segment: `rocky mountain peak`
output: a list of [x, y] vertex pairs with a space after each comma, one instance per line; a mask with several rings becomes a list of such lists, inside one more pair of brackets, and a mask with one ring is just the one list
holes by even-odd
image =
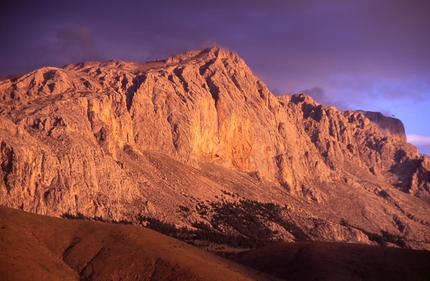
[[[315, 240], [371, 243], [365, 233], [377, 233], [383, 230], [405, 236], [413, 247], [425, 248], [425, 238], [430, 234], [428, 217], [430, 196], [430, 170], [428, 157], [417, 154], [416, 148], [405, 142], [403, 126], [400, 121], [373, 113], [358, 111], [342, 111], [319, 104], [306, 95], [274, 96], [263, 82], [256, 77], [242, 59], [234, 52], [216, 47], [198, 50], [143, 64], [119, 61], [79, 63], [59, 68], [46, 67], [21, 76], [6, 78], [0, 81], [0, 165], [0, 204], [43, 214], [58, 215], [69, 213], [115, 219], [132, 219], [138, 216], [152, 216], [181, 225], [190, 225], [193, 220], [215, 225], [221, 206], [246, 202], [270, 202], [283, 208], [299, 227]], [[274, 221], [270, 228], [278, 231], [284, 240], [295, 240], [295, 236]], [[341, 218], [349, 221], [340, 225]], [[219, 229], [233, 229], [225, 225]]]
[[369, 120], [377, 125], [381, 132], [383, 134], [403, 142], [406, 142], [406, 138], [405, 129], [403, 123], [399, 119], [392, 117], [388, 117], [379, 112], [363, 111], [364, 114]]
[[316, 106], [317, 104], [312, 98], [312, 97], [304, 93], [296, 93], [298, 94], [294, 94], [291, 98], [291, 102], [296, 103], [294, 104], [303, 103], [311, 104]]
[[197, 50], [193, 50], [186, 52], [182, 54], [178, 54], [168, 58], [166, 61], [167, 64], [172, 64], [181, 63], [189, 61], [204, 61], [209, 62], [218, 59], [229, 59], [237, 61], [241, 60], [237, 54], [229, 50], [221, 48], [215, 46], [213, 47]]

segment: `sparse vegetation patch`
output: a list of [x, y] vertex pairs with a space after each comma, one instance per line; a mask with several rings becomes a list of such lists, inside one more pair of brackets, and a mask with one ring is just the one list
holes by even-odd
[[389, 242], [390, 243], [398, 246], [402, 248], [406, 248], [406, 244], [404, 238], [404, 237], [392, 234], [387, 231], [381, 231], [381, 234], [379, 234], [367, 231], [362, 228], [349, 224], [347, 220], [343, 218], [341, 218], [340, 223], [342, 226], [354, 228], [362, 232], [366, 235], [368, 236], [369, 240], [370, 240], [377, 243], [381, 246], [387, 246]]
[[[63, 213], [62, 218], [99, 221], [112, 223], [129, 224], [136, 223], [161, 233], [181, 240], [197, 246], [212, 244], [244, 249], [260, 247], [279, 240], [276, 235], [280, 231], [269, 228], [269, 223], [273, 223], [277, 224], [293, 235], [297, 241], [310, 241], [309, 236], [298, 226], [294, 222], [288, 221], [282, 216], [282, 207], [273, 203], [264, 203], [246, 199], [242, 199], [239, 201], [233, 202], [219, 202], [213, 203], [209, 206], [200, 203], [196, 208], [200, 215], [206, 215], [211, 213], [212, 217], [209, 223], [201, 221], [192, 223], [190, 228], [186, 227], [178, 228], [174, 224], [140, 214], [132, 221], [126, 220], [117, 221], [104, 219], [101, 217], [88, 217], [80, 213], [73, 214]], [[187, 207], [183, 206], [179, 206], [179, 210], [183, 213], [189, 213], [191, 210]]]
[[235, 203], [228, 202], [218, 203], [211, 203], [214, 210], [214, 215], [211, 222], [214, 228], [222, 232], [222, 227], [230, 228], [242, 235], [256, 241], [265, 241], [265, 243], [272, 241], [276, 233], [268, 227], [268, 222], [272, 222], [277, 224], [289, 232], [299, 241], [308, 241], [309, 237], [304, 231], [293, 222], [287, 221], [282, 215], [282, 210], [281, 206], [271, 203], [264, 203], [251, 200], [243, 199]]

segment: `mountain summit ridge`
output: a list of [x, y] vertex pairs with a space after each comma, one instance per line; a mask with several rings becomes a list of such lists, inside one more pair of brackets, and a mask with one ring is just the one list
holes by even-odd
[[[0, 127], [1, 159], [0, 204], [38, 213], [57, 216], [67, 213], [114, 219], [133, 219], [139, 215], [153, 216], [180, 225], [190, 225], [194, 221], [212, 223], [216, 202], [238, 202], [239, 198], [288, 206], [289, 216], [315, 240], [372, 243], [365, 234], [386, 231], [404, 237], [411, 248], [429, 248], [430, 223], [428, 219], [430, 196], [430, 160], [405, 141], [403, 124], [395, 119], [367, 112], [339, 110], [319, 104], [306, 95], [274, 96], [235, 52], [215, 47], [185, 53], [145, 64], [117, 61], [71, 64], [61, 68], [45, 67], [19, 77], [7, 78], [0, 82]], [[279, 236], [286, 241], [295, 240], [289, 232], [281, 228]], [[199, 208], [208, 208], [207, 214], [203, 215]], [[346, 219], [348, 224], [340, 224], [341, 219]]]

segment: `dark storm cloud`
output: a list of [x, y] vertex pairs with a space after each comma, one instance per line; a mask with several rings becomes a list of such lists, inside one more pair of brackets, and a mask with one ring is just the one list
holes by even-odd
[[57, 30], [53, 29], [51, 34], [36, 44], [30, 54], [48, 65], [61, 66], [72, 62], [76, 62], [100, 60], [106, 60], [105, 54], [95, 46], [90, 29], [84, 26], [61, 26]]
[[[275, 41], [275, 45], [265, 44], [259, 46], [259, 50], [268, 55], [256, 57], [251, 64], [255, 64], [257, 69], [264, 69], [264, 73], [270, 73], [274, 83], [283, 84], [285, 88], [290, 87], [297, 91], [305, 89], [311, 85], [320, 84], [326, 89], [331, 89], [336, 85], [339, 98], [349, 91], [360, 92], [370, 98], [374, 95], [398, 98], [422, 98], [424, 94], [422, 89], [428, 89], [428, 82], [424, 81], [429, 74], [429, 67], [426, 62], [430, 61], [428, 27], [430, 26], [428, 2], [410, 1], [377, 1], [386, 5], [373, 3], [375, 2], [357, 1], [357, 3], [343, 2], [333, 7], [322, 3], [296, 10], [295, 14], [288, 19], [281, 17], [277, 19], [279, 25], [285, 28], [270, 28], [269, 32], [264, 32], [259, 35], [258, 41], [268, 42]], [[279, 72], [283, 72], [284, 80], [279, 79]], [[408, 95], [404, 95], [407, 88]]]
[[58, 50], [59, 54], [69, 58], [76, 61], [89, 60], [95, 60], [102, 57], [102, 54], [98, 51], [94, 45], [91, 33], [88, 27], [80, 26], [73, 26], [69, 27], [63, 27], [58, 30], [56, 37], [57, 37], [58, 45], [56, 48]]
[[264, 81], [275, 94], [293, 94], [297, 92], [307, 92], [317, 101], [326, 105], [334, 105], [341, 109], [360, 109], [378, 111], [390, 116], [394, 115], [404, 121], [407, 133], [419, 135], [413, 141], [417, 142], [430, 135], [428, 108], [430, 108], [430, 16], [430, 0], [367, 0], [355, 1], [333, 0], [316, 1], [272, 0], [222, 0], [216, 1], [194, 0], [173, 0], [149, 1], [127, 0], [24, 1], [16, 0], [2, 4], [0, 11], [0, 32], [2, 36], [0, 47], [0, 76], [15, 73], [24, 73], [46, 65], [59, 66], [79, 61], [117, 59], [140, 62], [164, 58], [187, 50], [217, 45], [233, 50], [243, 58], [257, 76]]
[[[217, 42], [240, 53], [251, 64], [272, 76], [288, 75], [295, 66], [301, 77], [306, 70], [312, 72], [320, 72], [328, 65], [339, 72], [368, 70], [370, 62], [376, 57], [399, 58], [397, 50], [410, 45], [410, 58], [423, 62], [423, 50], [428, 47], [427, 30], [421, 26], [427, 23], [422, 3], [399, 5], [400, 1], [378, 1], [389, 5], [374, 4], [374, 2], [362, 1], [351, 3], [343, 1], [251, 1], [191, 1], [74, 1], [58, 3], [60, 1], [44, 1], [45, 5], [38, 3], [36, 11], [41, 21], [45, 18], [52, 19], [51, 24], [59, 26], [72, 23], [78, 26], [86, 26], [106, 44], [106, 52], [122, 56], [140, 53], [136, 50], [142, 49], [145, 56], [159, 57], [198, 47], [204, 42]], [[350, 63], [350, 55], [354, 55], [362, 61]], [[19, 16], [22, 9], [18, 9], [14, 12]], [[418, 40], [422, 40], [424, 44], [414, 44]], [[31, 14], [30, 19], [34, 19], [37, 15]]]
[[339, 109], [342, 110], [348, 109], [345, 103], [340, 100], [336, 99], [326, 94], [324, 90], [320, 87], [312, 87], [312, 88], [301, 91], [309, 95], [317, 102], [323, 104], [327, 106], [334, 106]]
[[425, 99], [429, 92], [430, 62], [430, 37], [427, 32], [430, 25], [430, 2], [417, 0], [351, 1], [304, 1], [254, 0], [242, 1], [236, 0], [204, 1], [199, 0], [169, 1], [78, 1], [15, 1], [2, 8], [0, 27], [8, 40], [0, 46], [0, 75], [26, 71], [49, 64], [60, 66], [66, 63], [97, 59], [119, 59], [141, 62], [165, 57], [188, 50], [216, 44], [236, 51], [250, 66], [252, 70], [272, 88], [281, 93], [292, 93], [311, 89], [315, 84], [324, 90], [324, 100], [337, 105], [344, 104], [351, 107], [366, 107], [375, 99]]

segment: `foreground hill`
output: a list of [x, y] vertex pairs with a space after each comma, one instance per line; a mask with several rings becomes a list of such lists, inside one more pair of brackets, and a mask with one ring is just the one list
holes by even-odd
[[229, 235], [228, 243], [248, 247], [264, 244], [271, 240], [294, 241], [336, 241], [430, 249], [430, 158], [417, 153], [416, 148], [405, 141], [404, 128], [400, 121], [377, 113], [358, 111], [342, 111], [316, 103], [304, 94], [275, 97], [234, 52], [216, 48], [188, 52], [163, 60], [142, 64], [117, 61], [80, 63], [59, 68], [45, 67], [21, 76], [4, 77], [0, 81], [0, 204], [32, 212], [54, 216], [77, 215], [105, 220], [126, 220], [138, 224], [148, 224], [151, 218], [208, 232], [199, 238], [220, 242], [219, 235]]
[[211, 254], [174, 239], [145, 228], [134, 226], [54, 218], [32, 214], [0, 206], [0, 275], [2, 280], [136, 280], [277, 280], [264, 274]]
[[[148, 229], [136, 226], [54, 218], [32, 214], [0, 206], [0, 275], [3, 280], [412, 280], [430, 280], [430, 252], [353, 244], [327, 243], [292, 243], [278, 244], [242, 253], [231, 258], [255, 270], [211, 254]], [[265, 274], [271, 274], [279, 279]]]

